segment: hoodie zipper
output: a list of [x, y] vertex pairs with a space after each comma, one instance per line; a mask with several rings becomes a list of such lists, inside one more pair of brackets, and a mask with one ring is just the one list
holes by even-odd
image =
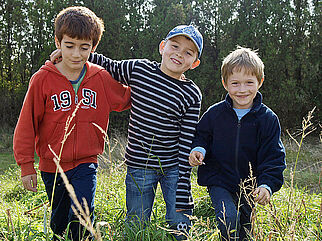
[[[78, 136], [77, 130], [77, 126], [76, 126], [78, 122], [78, 115], [76, 114], [74, 118], [75, 118], [75, 127], [73, 131], [74, 131], [74, 140], [73, 144], [74, 142], [73, 155], [73, 160], [77, 160], [76, 152], [77, 140], [77, 134]], [[74, 112], [76, 108], [76, 107], [78, 104], [78, 92], [82, 84], [82, 82], [77, 91], [77, 94], [74, 90], [75, 94], [75, 105]]]
[[239, 146], [240, 142], [239, 140], [241, 125], [241, 120], [238, 119], [237, 128], [236, 138], [235, 153], [235, 169], [238, 179], [240, 179], [240, 177], [238, 167], [238, 160]]
[[[77, 130], [76, 125], [78, 122], [78, 116], [76, 113], [75, 118], [75, 125], [74, 134], [75, 132], [74, 137], [75, 137], [74, 142], [74, 151], [73, 156], [74, 160], [77, 160], [76, 150], [77, 142], [76, 144], [78, 134]], [[74, 90], [75, 94], [75, 109], [78, 104], [78, 93], [84, 84], [85, 82], [85, 75], [77, 91], [77, 94]]]

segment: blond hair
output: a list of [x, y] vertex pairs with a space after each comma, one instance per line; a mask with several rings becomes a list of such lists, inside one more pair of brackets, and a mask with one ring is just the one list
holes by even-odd
[[230, 75], [232, 75], [234, 70], [239, 72], [243, 68], [248, 74], [255, 75], [259, 83], [261, 83], [264, 77], [264, 65], [262, 61], [259, 57], [257, 53], [258, 52], [250, 49], [251, 48], [246, 48], [238, 46], [237, 45], [237, 49], [232, 52], [227, 56], [225, 58], [223, 61], [221, 69], [221, 73], [224, 83], [227, 83], [227, 80]]

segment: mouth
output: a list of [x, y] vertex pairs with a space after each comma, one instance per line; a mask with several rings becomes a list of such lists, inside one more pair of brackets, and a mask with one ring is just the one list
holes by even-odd
[[181, 63], [181, 62], [174, 58], [171, 58], [171, 61], [175, 64], [180, 65]]
[[77, 61], [70, 61], [74, 64], [78, 64], [82, 62], [81, 60]]
[[240, 95], [236, 97], [239, 97], [237, 98], [244, 99], [248, 97], [248, 95]]

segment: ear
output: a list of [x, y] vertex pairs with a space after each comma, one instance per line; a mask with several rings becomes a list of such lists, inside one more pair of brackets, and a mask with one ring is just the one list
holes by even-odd
[[260, 82], [258, 89], [262, 86], [264, 79], [264, 77], [263, 77]]
[[190, 69], [193, 69], [199, 66], [200, 64], [200, 59], [198, 59], [194, 62], [193, 63]]
[[165, 44], [166, 42], [163, 40], [162, 40], [159, 45], [159, 52], [162, 56], [164, 50]]
[[58, 39], [56, 35], [55, 37], [55, 44], [57, 49], [60, 49], [61, 47], [59, 40]]
[[93, 47], [91, 51], [91, 53], [94, 53], [97, 47], [97, 45]]
[[227, 86], [223, 78], [222, 79], [222, 84], [224, 88], [228, 91], [227, 88]]

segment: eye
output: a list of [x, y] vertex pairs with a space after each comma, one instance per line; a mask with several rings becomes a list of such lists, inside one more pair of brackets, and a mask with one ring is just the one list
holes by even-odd
[[193, 52], [188, 51], [185, 53], [190, 56], [194, 55], [191, 53]]
[[90, 48], [85, 47], [81, 47], [81, 50], [86, 51]]
[[73, 46], [71, 45], [66, 45], [66, 48], [71, 49], [69, 48], [73, 48]]
[[178, 45], [174, 44], [171, 46], [174, 48], [178, 48]]

